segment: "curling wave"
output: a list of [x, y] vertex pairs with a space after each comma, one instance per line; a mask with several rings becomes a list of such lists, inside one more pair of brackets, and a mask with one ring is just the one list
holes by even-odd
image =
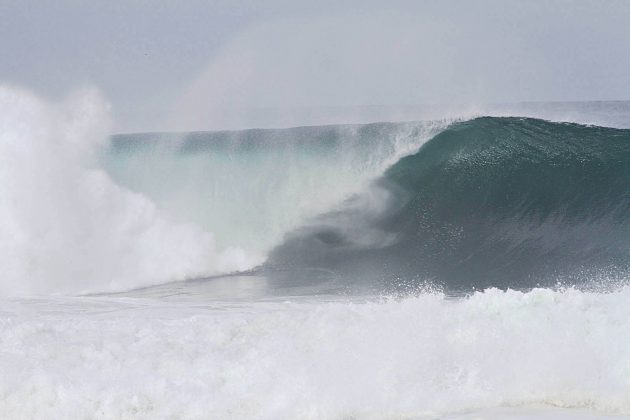
[[457, 290], [491, 287], [526, 288], [563, 282], [574, 284], [591, 282], [598, 277], [624, 277], [630, 266], [630, 130], [550, 122], [536, 119], [484, 117], [454, 124], [430, 140], [415, 154], [400, 159], [364, 192], [356, 195], [334, 210], [326, 213], [289, 234], [284, 242], [271, 252], [267, 267], [298, 269], [318, 269], [351, 283], [394, 285], [429, 281]]

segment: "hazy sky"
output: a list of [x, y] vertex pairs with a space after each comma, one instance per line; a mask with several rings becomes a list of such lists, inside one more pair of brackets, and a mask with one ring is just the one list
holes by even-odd
[[219, 128], [226, 113], [242, 115], [262, 109], [289, 110], [329, 106], [354, 107], [368, 105], [463, 104], [522, 101], [630, 99], [630, 1], [532, 1], [260, 1], [162, 1], [0, 0], [0, 82], [16, 83], [48, 96], [60, 97], [85, 84], [98, 86], [111, 102], [118, 131]]

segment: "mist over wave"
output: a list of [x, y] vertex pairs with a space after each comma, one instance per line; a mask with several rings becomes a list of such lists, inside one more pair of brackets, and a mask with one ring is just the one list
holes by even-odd
[[0, 225], [0, 294], [73, 293], [92, 290], [125, 289], [151, 284], [247, 268], [251, 263], [239, 249], [216, 250], [212, 235], [189, 223], [172, 224], [146, 197], [116, 185], [98, 165], [98, 152], [108, 139], [108, 115], [106, 102], [93, 90], [80, 91], [62, 103], [50, 103], [26, 91], [6, 86], [0, 86]]
[[281, 241], [285, 234], [311, 218], [329, 210], [356, 192], [366, 189], [370, 182], [403, 156], [413, 153], [425, 142], [449, 124], [450, 120], [421, 122], [301, 127], [286, 129], [257, 129], [238, 131], [124, 134], [111, 137], [111, 145], [102, 156], [103, 165], [118, 183], [148, 196], [160, 207], [176, 218], [194, 223], [213, 233], [219, 246], [240, 246], [252, 253], [264, 255]]

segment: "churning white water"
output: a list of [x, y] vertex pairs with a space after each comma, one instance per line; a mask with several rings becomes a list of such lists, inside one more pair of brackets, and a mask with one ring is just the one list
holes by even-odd
[[[247, 419], [438, 418], [494, 407], [521, 407], [513, 412], [501, 411], [471, 418], [497, 418], [530, 412], [528, 407], [547, 406], [543, 411], [531, 411], [532, 418], [561, 418], [563, 411], [550, 410], [550, 406], [630, 415], [630, 288], [610, 293], [590, 293], [573, 290], [557, 291], [538, 289], [527, 293], [491, 290], [452, 300], [439, 293], [426, 293], [400, 300], [381, 301], [309, 298], [227, 301], [165, 301], [131, 298], [39, 298], [1, 301], [0, 324], [0, 413], [7, 418], [121, 418]], [[604, 418], [597, 412], [588, 418]]]

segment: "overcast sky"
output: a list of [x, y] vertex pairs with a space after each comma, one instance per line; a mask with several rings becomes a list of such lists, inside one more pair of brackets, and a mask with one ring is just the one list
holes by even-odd
[[472, 104], [490, 102], [596, 100], [630, 99], [630, 1], [529, 1], [261, 1], [162, 1], [0, 0], [0, 82], [14, 83], [51, 97], [62, 97], [78, 87], [91, 84], [100, 88], [111, 103], [118, 131], [221, 128], [227, 113], [242, 115], [269, 109], [286, 111], [326, 107], [395, 106], [425, 104]]

